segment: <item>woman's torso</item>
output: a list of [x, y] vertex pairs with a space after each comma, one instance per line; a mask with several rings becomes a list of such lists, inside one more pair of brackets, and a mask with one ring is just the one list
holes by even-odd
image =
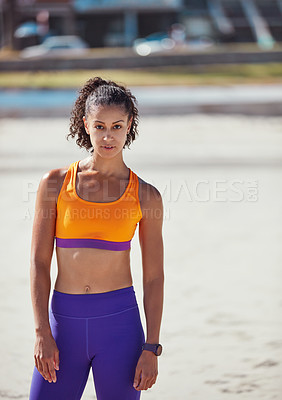
[[[129, 169], [129, 178], [125, 179], [120, 182], [116, 179], [110, 179], [99, 183], [95, 177], [95, 173], [80, 170], [83, 160], [71, 164], [68, 168], [61, 169], [57, 192], [57, 213], [55, 233], [56, 239], [56, 251], [58, 272], [54, 288], [58, 291], [75, 294], [82, 293], [99, 293], [118, 289], [132, 285], [132, 278], [130, 266], [130, 241], [134, 235], [137, 224], [142, 217], [141, 204], [139, 200], [139, 181], [137, 175]], [[109, 188], [105, 191], [105, 185]]]

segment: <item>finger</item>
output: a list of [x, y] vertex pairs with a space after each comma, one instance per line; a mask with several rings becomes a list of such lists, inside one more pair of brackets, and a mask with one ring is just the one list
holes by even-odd
[[141, 378], [141, 370], [137, 369], [136, 370], [134, 380], [133, 386], [135, 389], [139, 386]]
[[48, 365], [49, 372], [51, 377], [51, 380], [54, 382], [56, 382], [56, 375], [54, 367], [54, 363], [53, 361], [49, 361], [47, 365]]
[[51, 379], [49, 372], [48, 366], [46, 361], [42, 361], [43, 374], [46, 380], [48, 380], [50, 383]]
[[141, 390], [146, 390], [147, 386], [147, 384], [148, 378], [143, 375], [145, 374], [141, 374], [141, 381], [138, 387], [140, 391]]
[[157, 379], [157, 374], [159, 373], [156, 373], [151, 377], [150, 382], [151, 385], [155, 384], [155, 383]]
[[37, 368], [40, 373], [42, 374], [43, 372], [42, 364], [39, 357], [36, 357]]
[[152, 379], [147, 382], [148, 388], [151, 388], [154, 384], [156, 381], [154, 377], [153, 379]]
[[44, 364], [41, 358], [38, 356], [37, 358], [36, 356], [37, 364], [37, 368], [39, 372], [46, 381], [47, 379], [47, 377], [45, 373], [44, 374], [44, 370], [43, 366]]
[[152, 380], [150, 379], [149, 378], [146, 382], [144, 389], [146, 390], [152, 386]]
[[58, 370], [59, 370], [59, 351], [57, 351], [56, 353], [55, 351], [54, 357], [54, 361], [55, 369]]
[[138, 386], [142, 389], [140, 390], [147, 390], [147, 389], [152, 387], [156, 380], [156, 376], [154, 375], [151, 375], [147, 376], [145, 379], [145, 376], [142, 382], [141, 380], [141, 384]]
[[37, 358], [34, 354], [34, 358], [35, 366], [37, 369], [38, 371], [38, 365]]
[[150, 376], [148, 379], [147, 384], [148, 388], [151, 388], [155, 383], [157, 379], [158, 371], [154, 371]]

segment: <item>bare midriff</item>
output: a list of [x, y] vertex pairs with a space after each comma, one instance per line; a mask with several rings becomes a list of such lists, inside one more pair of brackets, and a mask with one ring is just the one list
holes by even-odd
[[96, 293], [106, 292], [132, 286], [132, 278], [130, 264], [130, 250], [120, 251], [115, 251], [91, 248], [64, 248], [56, 247], [58, 272], [54, 287], [55, 290], [65, 293], [75, 294]]

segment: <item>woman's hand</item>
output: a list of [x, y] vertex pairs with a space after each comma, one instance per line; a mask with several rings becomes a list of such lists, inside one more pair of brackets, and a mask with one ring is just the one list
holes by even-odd
[[146, 390], [151, 387], [156, 381], [158, 373], [158, 362], [157, 357], [152, 351], [143, 350], [137, 364], [135, 374], [133, 387], [137, 390]]
[[53, 382], [51, 381], [56, 382], [56, 374], [55, 369], [59, 370], [59, 351], [56, 344], [55, 340], [51, 334], [37, 334], [36, 338], [34, 350], [34, 354], [35, 364], [37, 369], [46, 381], [47, 379], [49, 383]]

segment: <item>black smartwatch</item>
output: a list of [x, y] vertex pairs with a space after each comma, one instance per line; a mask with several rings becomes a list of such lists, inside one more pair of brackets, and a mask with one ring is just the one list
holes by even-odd
[[142, 346], [142, 351], [145, 350], [152, 351], [156, 356], [160, 356], [162, 353], [162, 345], [160, 344], [156, 344], [144, 343]]

